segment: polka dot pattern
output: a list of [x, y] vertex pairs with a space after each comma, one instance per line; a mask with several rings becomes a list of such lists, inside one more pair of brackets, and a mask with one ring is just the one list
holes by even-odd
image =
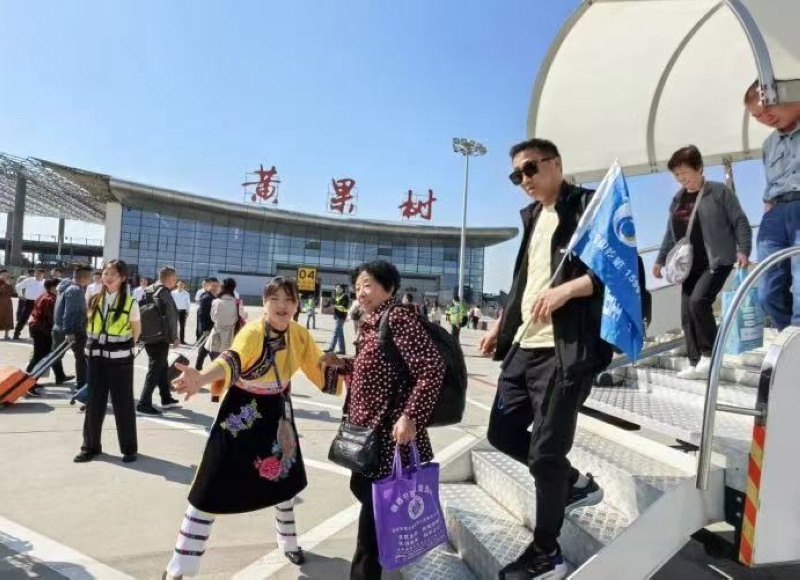
[[[391, 474], [395, 445], [391, 433], [394, 425], [402, 413], [414, 420], [417, 427], [416, 442], [422, 462], [430, 461], [434, 457], [429, 437], [424, 428], [429, 422], [442, 387], [445, 373], [445, 363], [441, 354], [427, 333], [416, 314], [390, 300], [366, 317], [361, 329], [359, 353], [356, 358], [348, 362], [350, 398], [349, 403], [349, 420], [355, 424], [380, 429], [382, 436], [380, 472], [376, 475], [382, 477]], [[391, 333], [398, 350], [410, 372], [412, 389], [403, 384], [404, 371], [391, 364], [379, 346], [378, 329], [382, 313], [390, 306], [389, 322]], [[404, 464], [408, 463], [408, 449], [403, 449]], [[395, 393], [392, 408], [388, 409], [393, 391]]]

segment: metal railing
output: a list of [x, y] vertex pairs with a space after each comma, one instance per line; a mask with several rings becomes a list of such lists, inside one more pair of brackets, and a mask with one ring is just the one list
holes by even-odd
[[[639, 354], [638, 361], [654, 356], [660, 355], [685, 345], [686, 341], [685, 337], [682, 336], [662, 343], [657, 343], [649, 347], [642, 350]], [[623, 354], [614, 358], [605, 370], [605, 372], [609, 371], [629, 365], [633, 363], [627, 355]]]
[[720, 411], [766, 419], [767, 408], [750, 408], [719, 404], [717, 402], [724, 348], [740, 306], [747, 294], [769, 268], [787, 259], [800, 255], [800, 245], [776, 252], [759, 263], [737, 290], [717, 335], [712, 354], [710, 373], [707, 386], [703, 421], [698, 459], [698, 468], [696, 482], [697, 489], [707, 491], [709, 482], [716, 413]]
[[[62, 240], [62, 243], [66, 245], [93, 246], [103, 246], [104, 242], [102, 239], [69, 236], [65, 236]], [[23, 233], [23, 241], [28, 241], [54, 243], [58, 243], [58, 238], [56, 235]], [[0, 232], [0, 238], [5, 238], [5, 232]]]

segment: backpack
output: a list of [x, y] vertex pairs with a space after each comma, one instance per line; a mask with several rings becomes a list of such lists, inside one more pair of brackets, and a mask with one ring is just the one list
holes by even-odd
[[156, 291], [148, 288], [139, 302], [140, 306], [141, 328], [140, 341], [144, 344], [152, 344], [164, 342], [168, 341], [167, 323], [166, 316], [162, 312], [155, 300], [155, 295]]
[[[447, 426], [457, 424], [462, 420], [466, 404], [466, 393], [468, 385], [468, 375], [463, 353], [460, 345], [445, 328], [428, 320], [422, 316], [417, 315], [419, 321], [442, 355], [445, 363], [445, 373], [441, 393], [435, 407], [428, 426], [433, 427]], [[378, 333], [379, 345], [390, 361], [403, 370], [405, 375], [409, 377], [409, 371], [392, 338], [388, 318], [391, 307], [381, 317]]]

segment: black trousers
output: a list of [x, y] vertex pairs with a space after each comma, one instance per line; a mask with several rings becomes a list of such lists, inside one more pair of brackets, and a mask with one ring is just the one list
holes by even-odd
[[152, 396], [157, 386], [159, 389], [162, 403], [171, 399], [170, 386], [168, 379], [168, 357], [170, 344], [166, 343], [145, 344], [145, 349], [149, 357], [148, 370], [139, 400], [140, 404], [152, 404]]
[[457, 341], [460, 340], [460, 335], [461, 327], [459, 323], [459, 325], [453, 324], [451, 322], [451, 334]]
[[372, 498], [372, 483], [376, 481], [353, 471], [350, 481], [350, 488], [352, 493], [361, 504], [356, 543], [356, 549], [352, 560], [350, 580], [377, 580], [381, 579], [382, 569], [379, 560], [378, 544]]
[[14, 337], [19, 337], [20, 333], [27, 322], [33, 310], [35, 304], [35, 300], [27, 300], [20, 298], [17, 311], [17, 323], [14, 332]]
[[178, 310], [179, 324], [179, 338], [181, 343], [185, 343], [185, 329], [188, 312], [187, 310]]
[[204, 362], [207, 356], [209, 356], [209, 351], [205, 348], [205, 344], [202, 344], [198, 350], [197, 358], [195, 364], [195, 368], [198, 370], [202, 370]]
[[[87, 337], [84, 333], [75, 335], [75, 341], [71, 348], [73, 354], [75, 359], [75, 370], [76, 384], [77, 388], [81, 388], [87, 384], [88, 376], [87, 358], [85, 354], [85, 348]], [[65, 334], [53, 330], [52, 335], [52, 350], [56, 349], [65, 339]], [[62, 360], [58, 360], [52, 367], [56, 377], [64, 376]]]
[[109, 395], [113, 406], [119, 444], [122, 454], [138, 453], [138, 449], [133, 391], [133, 359], [126, 363], [114, 362], [98, 357], [90, 357], [88, 366], [89, 370], [89, 385], [83, 432], [83, 444], [81, 450], [92, 453], [102, 452], [101, 436], [103, 423], [106, 415]]
[[707, 269], [699, 271], [692, 271], [689, 276], [682, 284], [681, 309], [682, 325], [686, 339], [688, 357], [692, 365], [696, 365], [702, 356], [711, 356], [718, 329], [713, 312], [713, 304], [731, 272], [733, 266], [721, 266], [713, 270]]
[[[29, 331], [33, 340], [34, 346], [32, 355], [26, 370], [29, 374], [39, 362], [52, 352], [53, 343], [50, 332], [35, 329], [29, 327]], [[60, 362], [55, 364], [50, 368], [53, 368], [56, 380], [60, 380], [65, 376]]]
[[[590, 393], [593, 376], [589, 375], [566, 379], [557, 367], [554, 349], [524, 349], [520, 348], [500, 376], [496, 396], [491, 413], [487, 435], [490, 443], [500, 451], [528, 466], [536, 484], [536, 525], [533, 538], [540, 550], [555, 551], [563, 522], [564, 512], [571, 488], [578, 479], [578, 471], [572, 467], [567, 457], [573, 443], [579, 409]], [[532, 422], [533, 428], [532, 434], [527, 431]]]

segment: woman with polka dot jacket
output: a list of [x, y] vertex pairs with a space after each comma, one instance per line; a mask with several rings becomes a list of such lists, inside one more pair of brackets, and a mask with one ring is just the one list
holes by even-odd
[[[358, 353], [355, 358], [341, 359], [332, 353], [324, 356], [321, 363], [339, 368], [338, 374], [343, 374], [349, 391], [346, 413], [351, 423], [379, 430], [381, 445], [380, 466], [377, 472], [368, 476], [352, 471], [350, 489], [361, 504], [356, 550], [352, 562], [350, 580], [372, 580], [381, 576], [372, 499], [372, 482], [391, 474], [396, 443], [402, 445], [404, 463], [408, 463], [408, 443], [415, 441], [423, 463], [432, 460], [433, 452], [426, 429], [442, 388], [445, 371], [444, 359], [428, 334], [415, 310], [400, 306], [395, 299], [401, 280], [397, 267], [385, 261], [374, 261], [362, 264], [355, 270], [353, 278], [358, 301], [364, 310], [364, 319], [359, 338]], [[408, 370], [398, 368], [381, 351], [378, 339], [378, 330], [382, 316], [387, 312], [391, 336]], [[401, 374], [410, 376], [410, 388], [402, 385]]]

